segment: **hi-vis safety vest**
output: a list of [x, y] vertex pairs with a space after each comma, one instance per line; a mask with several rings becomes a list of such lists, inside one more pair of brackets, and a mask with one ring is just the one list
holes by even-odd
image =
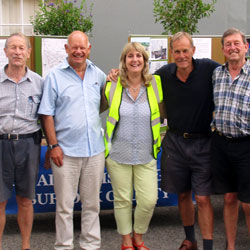
[[[123, 87], [120, 82], [120, 77], [117, 82], [107, 82], [105, 89], [105, 95], [108, 102], [109, 107], [109, 111], [106, 122], [106, 131], [104, 139], [105, 143], [105, 157], [109, 156], [109, 152], [111, 147], [112, 138], [115, 130], [118, 124], [120, 118], [119, 113], [120, 106], [122, 97]], [[157, 159], [157, 155], [160, 150], [161, 143], [160, 130], [160, 112], [158, 103], [162, 102], [163, 96], [160, 76], [154, 74], [152, 81], [148, 87], [146, 87], [148, 100], [150, 108], [151, 116], [151, 125], [153, 141], [152, 143], [153, 155], [154, 158]]]

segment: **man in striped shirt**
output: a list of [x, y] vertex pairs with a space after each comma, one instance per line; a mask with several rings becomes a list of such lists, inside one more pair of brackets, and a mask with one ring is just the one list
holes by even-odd
[[215, 108], [213, 126], [215, 131], [213, 137], [212, 149], [213, 161], [213, 173], [215, 193], [224, 194], [224, 221], [226, 230], [227, 244], [227, 250], [235, 250], [235, 241], [236, 237], [239, 203], [241, 203], [245, 213], [249, 234], [250, 236], [250, 61], [245, 58], [246, 53], [248, 50], [248, 44], [244, 35], [239, 29], [231, 28], [224, 32], [222, 39], [222, 46], [223, 52], [228, 62], [215, 70], [213, 75], [214, 95]]

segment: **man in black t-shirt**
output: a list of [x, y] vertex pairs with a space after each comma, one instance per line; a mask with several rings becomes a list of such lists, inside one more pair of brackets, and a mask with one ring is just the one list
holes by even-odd
[[212, 250], [213, 246], [213, 211], [210, 199], [211, 189], [211, 151], [210, 125], [212, 118], [213, 106], [213, 97], [212, 74], [214, 70], [219, 64], [209, 59], [193, 59], [195, 49], [191, 36], [184, 32], [179, 32], [173, 36], [170, 45], [171, 53], [176, 63], [169, 64], [157, 70], [155, 74], [160, 75], [163, 87], [164, 100], [169, 129], [162, 143], [163, 153], [162, 152], [161, 173], [162, 177], [161, 184], [161, 188], [165, 191], [178, 194], [178, 205], [186, 237], [181, 245], [180, 250], [198, 250], [194, 232], [195, 214], [195, 210], [192, 199], [192, 192], [194, 192], [195, 197], [198, 207], [198, 219], [203, 241], [203, 250]]

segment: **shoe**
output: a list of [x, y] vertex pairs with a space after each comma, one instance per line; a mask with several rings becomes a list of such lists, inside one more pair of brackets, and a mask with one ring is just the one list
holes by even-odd
[[192, 243], [192, 242], [188, 240], [184, 240], [181, 245], [179, 249], [180, 250], [198, 250], [197, 243], [197, 242]]
[[135, 250], [141, 250], [141, 248], [145, 248], [142, 250], [146, 249], [147, 250], [151, 250], [145, 246], [143, 241], [140, 245], [137, 245], [134, 240], [133, 243], [133, 244], [135, 248]]
[[136, 249], [132, 246], [124, 246], [122, 243], [121, 248], [121, 250], [134, 250]]

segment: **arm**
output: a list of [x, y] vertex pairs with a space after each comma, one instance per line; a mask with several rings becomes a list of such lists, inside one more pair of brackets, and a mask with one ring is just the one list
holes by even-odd
[[[53, 116], [43, 115], [42, 116], [42, 122], [44, 129], [45, 134], [48, 145], [49, 144], [53, 145], [58, 143], [57, 141], [55, 129], [54, 125], [54, 121]], [[59, 167], [61, 167], [63, 164], [63, 152], [60, 146], [59, 146], [49, 150], [49, 153], [48, 153], [53, 162]]]
[[166, 118], [167, 118], [166, 113], [164, 101], [160, 102], [162, 103], [159, 103], [160, 116], [162, 121]]
[[119, 74], [119, 69], [111, 69], [106, 79], [106, 81], [112, 81], [116, 82], [118, 78]]
[[101, 113], [108, 109], [108, 103], [105, 95], [105, 91], [106, 83], [102, 90], [101, 100], [100, 107], [100, 113]]

